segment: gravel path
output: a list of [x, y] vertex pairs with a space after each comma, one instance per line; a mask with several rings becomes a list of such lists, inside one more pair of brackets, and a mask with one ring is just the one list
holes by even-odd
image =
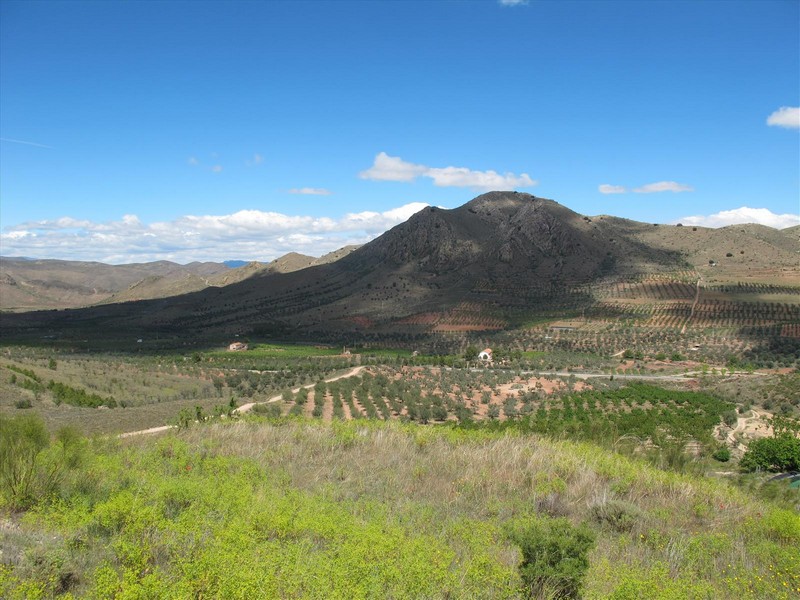
[[[145, 435], [159, 433], [177, 428], [175, 425], [164, 425], [147, 429], [123, 433], [118, 435], [119, 438], [124, 438], [141, 435]], [[243, 414], [249, 412], [257, 404], [275, 403], [281, 400], [282, 395], [280, 394], [262, 402], [254, 402], [248, 403], [234, 409], [234, 414]], [[357, 366], [342, 374], [325, 379], [325, 382], [331, 382], [358, 375], [364, 368], [364, 366]], [[296, 394], [300, 389], [307, 388], [305, 389], [313, 388], [315, 384], [309, 384], [295, 388], [291, 391]]]
[[[282, 399], [282, 394], [279, 394], [265, 401], [248, 403], [236, 408], [233, 412], [237, 414], [242, 414], [251, 411], [256, 404], [265, 404], [277, 402]], [[326, 379], [325, 382], [327, 383], [355, 376], [361, 372], [364, 368], [364, 366], [358, 366], [353, 368], [349, 371], [343, 374]], [[312, 389], [317, 384], [308, 384], [293, 389], [291, 393], [295, 394], [302, 389]]]

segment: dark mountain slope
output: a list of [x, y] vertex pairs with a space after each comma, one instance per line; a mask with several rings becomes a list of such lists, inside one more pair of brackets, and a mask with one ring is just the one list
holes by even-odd
[[[689, 227], [659, 226], [606, 216], [592, 217], [580, 215], [553, 201], [513, 192], [491, 192], [451, 211], [428, 207], [376, 239], [334, 262], [287, 273], [258, 272], [236, 284], [172, 298], [83, 310], [2, 319], [8, 334], [49, 331], [51, 336], [73, 331], [90, 332], [98, 326], [133, 337], [155, 335], [182, 340], [222, 340], [235, 334], [331, 337], [347, 334], [374, 335], [390, 332], [431, 331], [432, 323], [445, 317], [472, 329], [505, 327], [539, 314], [580, 309], [594, 303], [593, 287], [609, 281], [644, 277], [659, 273], [693, 272], [703, 254], [697, 249], [685, 251], [687, 243], [706, 235]], [[796, 258], [791, 249], [770, 246], [782, 262]], [[764, 240], [738, 232], [737, 243], [769, 244]], [[728, 244], [725, 230], [711, 230], [716, 244]]]

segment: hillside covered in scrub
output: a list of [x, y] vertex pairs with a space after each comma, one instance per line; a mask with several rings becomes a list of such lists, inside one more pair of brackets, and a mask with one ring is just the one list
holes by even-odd
[[[6, 598], [86, 597], [91, 598], [488, 598], [553, 597], [553, 589], [593, 598], [701, 598], [730, 599], [793, 598], [800, 594], [800, 516], [718, 480], [657, 470], [641, 459], [621, 456], [588, 444], [552, 440], [516, 431], [360, 421], [338, 422], [251, 419], [191, 427], [157, 438], [87, 440], [63, 435], [40, 460], [61, 469], [46, 494], [29, 498], [25, 510], [2, 517], [0, 595]], [[543, 544], [566, 554], [548, 565], [531, 554]]]

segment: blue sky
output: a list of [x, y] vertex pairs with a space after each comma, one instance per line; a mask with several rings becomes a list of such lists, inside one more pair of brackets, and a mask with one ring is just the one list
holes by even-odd
[[583, 214], [611, 214], [649, 222], [692, 222], [714, 226], [750, 220], [782, 227], [800, 222], [800, 2], [604, 2], [600, 1], [344, 2], [0, 2], [0, 15], [0, 252], [5, 255], [115, 262], [270, 259], [292, 250], [316, 256], [348, 243], [362, 243], [403, 220], [426, 203], [453, 208], [490, 189], [516, 189], [551, 198]]

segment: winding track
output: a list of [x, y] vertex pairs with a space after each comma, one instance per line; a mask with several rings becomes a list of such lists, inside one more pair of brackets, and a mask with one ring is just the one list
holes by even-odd
[[737, 423], [735, 428], [728, 432], [727, 436], [727, 440], [731, 447], [737, 447], [746, 452], [748, 446], [745, 442], [737, 439], [736, 434], [747, 430], [748, 426], [757, 423], [761, 423], [772, 416], [774, 416], [763, 411], [759, 411], [755, 409], [751, 409], [751, 417], [741, 416], [737, 418]]
[[[155, 434], [177, 428], [175, 425], [164, 425], [147, 429], [123, 433], [118, 435], [119, 438], [124, 438], [141, 435]], [[277, 402], [281, 400], [283, 394], [279, 394], [265, 401], [248, 403], [234, 409], [233, 413], [238, 414], [243, 414], [249, 412], [257, 404], [264, 404]], [[325, 379], [326, 384], [327, 383], [358, 375], [364, 368], [364, 366], [357, 366], [342, 374]], [[296, 393], [301, 389], [308, 389], [313, 388], [315, 384], [308, 384], [293, 389], [291, 393]]]
[[[256, 404], [262, 404], [273, 403], [281, 400], [282, 396], [281, 393], [265, 401], [248, 403], [236, 408], [233, 412], [237, 414], [242, 414], [251, 411]], [[364, 366], [358, 366], [345, 373], [323, 380], [327, 383], [355, 376], [361, 372], [364, 368]], [[300, 389], [312, 389], [316, 384], [309, 384], [292, 389], [292, 393], [296, 393], [300, 391]]]

